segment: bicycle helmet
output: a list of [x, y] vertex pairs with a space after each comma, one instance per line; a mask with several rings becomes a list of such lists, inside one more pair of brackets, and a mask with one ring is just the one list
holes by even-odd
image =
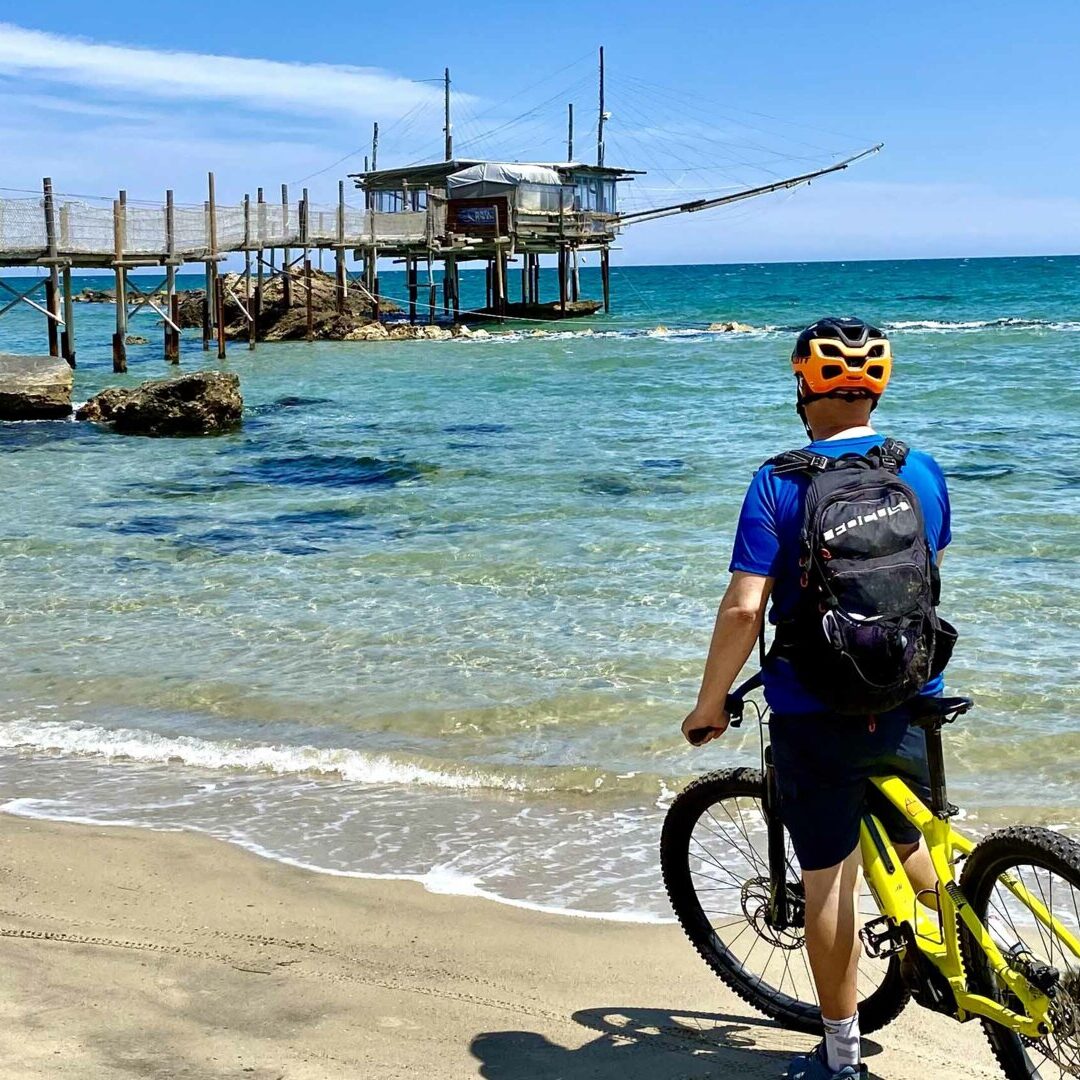
[[792, 368], [798, 382], [799, 403], [803, 404], [825, 397], [839, 397], [846, 400], [869, 397], [875, 404], [886, 388], [891, 374], [892, 360], [890, 344], [884, 332], [855, 318], [826, 317], [819, 320], [802, 332], [797, 339], [791, 358]]

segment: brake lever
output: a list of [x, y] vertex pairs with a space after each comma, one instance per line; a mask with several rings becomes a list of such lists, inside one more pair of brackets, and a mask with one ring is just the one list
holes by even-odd
[[730, 726], [738, 728], [742, 724], [745, 706], [745, 702], [743, 698], [730, 694], [726, 696], [725, 705], [725, 711], [729, 718]]

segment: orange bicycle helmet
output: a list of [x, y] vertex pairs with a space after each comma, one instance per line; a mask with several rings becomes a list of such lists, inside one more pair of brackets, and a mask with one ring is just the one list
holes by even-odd
[[854, 318], [837, 318], [827, 317], [816, 322], [799, 335], [791, 357], [792, 369], [797, 379], [800, 405], [825, 397], [839, 397], [847, 400], [868, 397], [875, 403], [887, 386], [891, 374], [892, 362], [890, 343], [883, 331]]

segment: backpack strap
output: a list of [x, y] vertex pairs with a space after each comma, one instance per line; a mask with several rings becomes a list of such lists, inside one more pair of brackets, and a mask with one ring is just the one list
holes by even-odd
[[909, 447], [902, 441], [887, 437], [880, 447], [873, 448], [867, 453], [878, 457], [882, 466], [891, 472], [898, 473], [903, 466], [909, 453]]
[[833, 460], [825, 455], [815, 454], [803, 449], [794, 449], [769, 459], [762, 466], [772, 466], [774, 474], [778, 476], [800, 473], [811, 475], [826, 471], [835, 464]]

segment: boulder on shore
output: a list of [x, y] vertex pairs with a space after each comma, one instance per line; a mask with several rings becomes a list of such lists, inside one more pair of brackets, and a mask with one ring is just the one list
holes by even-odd
[[[339, 310], [336, 277], [320, 270], [312, 270], [312, 332], [315, 340], [366, 340], [346, 336], [359, 328], [372, 323], [372, 304], [366, 293], [356, 284], [351, 285], [345, 297], [343, 310]], [[304, 274], [294, 271], [291, 286], [291, 305], [285, 305], [284, 280], [279, 274], [264, 283], [258, 340], [268, 341], [305, 340], [307, 333], [307, 308]], [[238, 302], [246, 293], [242, 274], [231, 273], [224, 276], [225, 294], [225, 337], [230, 340], [247, 340], [250, 325]], [[179, 294], [179, 325], [183, 328], [198, 328], [202, 326], [205, 290], [192, 290]], [[381, 314], [396, 313], [401, 309], [395, 304], [382, 298], [379, 306]]]
[[149, 381], [132, 388], [111, 387], [94, 396], [77, 411], [76, 418], [110, 424], [118, 433], [160, 436], [178, 436], [216, 434], [234, 429], [242, 422], [243, 402], [238, 378], [235, 374], [212, 371], [199, 371], [166, 379]]
[[0, 354], [0, 420], [31, 420], [64, 418], [71, 414], [72, 370], [63, 359], [45, 356], [17, 356]]

